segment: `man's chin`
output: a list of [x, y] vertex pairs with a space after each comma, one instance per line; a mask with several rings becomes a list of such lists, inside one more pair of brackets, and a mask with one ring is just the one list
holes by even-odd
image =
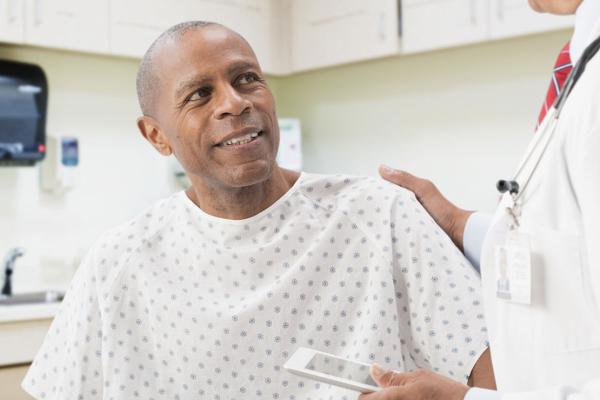
[[232, 188], [239, 188], [248, 187], [260, 184], [267, 181], [271, 178], [273, 171], [277, 168], [275, 163], [264, 160], [257, 160], [254, 161], [231, 167], [226, 171], [226, 176], [223, 183]]

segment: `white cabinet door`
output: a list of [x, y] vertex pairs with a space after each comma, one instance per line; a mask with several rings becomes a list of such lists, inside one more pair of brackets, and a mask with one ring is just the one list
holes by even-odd
[[269, 49], [269, 54], [268, 58], [264, 60], [259, 60], [263, 64], [263, 70], [276, 75], [286, 75], [292, 73], [292, 65], [291, 34], [292, 30], [290, 22], [291, 22], [292, 0], [270, 0], [270, 7], [269, 26], [270, 24], [268, 45]]
[[22, 389], [20, 384], [24, 378], [30, 365], [17, 365], [19, 366], [0, 367], [0, 386], [2, 389], [2, 394], [4, 399], [17, 400], [34, 400], [34, 398], [30, 396]]
[[292, 58], [292, 70], [299, 71], [374, 58], [394, 54], [399, 51], [398, 4], [397, 0], [374, 0], [370, 1], [358, 0], [292, 0], [291, 16], [292, 20], [291, 40]]
[[[110, 50], [112, 54], [123, 56], [136, 57], [141, 57], [150, 45], [165, 29], [169, 27], [169, 20], [168, 15], [161, 16], [161, 0], [110, 0]], [[178, 1], [172, 1], [173, 6], [167, 10], [172, 12], [177, 5]]]
[[24, 39], [24, 4], [23, 0], [0, 0], [0, 41], [16, 43], [22, 43]]
[[25, 42], [29, 44], [73, 50], [105, 53], [109, 53], [108, 16], [108, 0], [26, 0], [25, 16]]
[[276, 12], [279, 8], [273, 7], [272, 0], [185, 0], [185, 7], [179, 10], [179, 17], [181, 21], [193, 19], [210, 21], [220, 23], [241, 34], [252, 46], [264, 71], [268, 73], [276, 72], [278, 61], [276, 54], [271, 45], [272, 38], [275, 33], [274, 19], [280, 17]]
[[272, 48], [273, 28], [272, 19], [280, 16], [275, 13], [279, 8], [272, 8], [272, 0], [111, 0], [111, 24], [110, 28], [111, 38], [111, 52], [117, 55], [141, 57], [150, 45], [160, 34], [173, 25], [182, 22], [193, 20], [202, 20], [220, 23], [238, 32], [247, 39], [253, 48], [266, 72], [274, 72], [277, 68], [277, 52]]
[[574, 16], [558, 16], [547, 14], [542, 14], [534, 12], [529, 6], [527, 1], [521, 0], [491, 0], [490, 15], [490, 32], [491, 38], [501, 38], [527, 34], [572, 27], [574, 23]]
[[484, 0], [402, 0], [402, 51], [408, 53], [436, 49], [483, 41], [488, 38], [488, 1]]
[[110, 0], [110, 37], [112, 54], [139, 58], [142, 57], [152, 43], [159, 35], [172, 26], [178, 23], [196, 19], [209, 20], [211, 19], [198, 17], [206, 14], [204, 7], [205, 0]]

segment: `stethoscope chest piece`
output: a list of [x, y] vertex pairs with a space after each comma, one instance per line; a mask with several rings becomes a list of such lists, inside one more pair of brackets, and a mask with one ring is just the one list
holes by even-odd
[[496, 185], [497, 190], [502, 194], [506, 193], [507, 192], [511, 194], [511, 195], [515, 195], [519, 193], [519, 189], [520, 189], [518, 182], [515, 180], [499, 180]]

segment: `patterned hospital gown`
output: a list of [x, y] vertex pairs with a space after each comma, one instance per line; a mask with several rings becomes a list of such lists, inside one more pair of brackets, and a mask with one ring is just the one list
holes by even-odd
[[182, 192], [161, 201], [132, 221], [105, 234], [89, 252], [75, 276], [61, 308], [22, 385], [36, 399], [156, 399], [288, 399], [292, 400], [355, 399], [358, 394], [291, 374], [281, 367], [298, 346], [308, 347], [367, 363], [376, 361], [395, 370], [430, 369], [463, 382], [488, 343], [482, 307], [479, 278], [463, 256], [409, 192], [378, 179], [303, 173], [293, 187], [268, 209], [246, 220], [224, 220], [204, 213]]

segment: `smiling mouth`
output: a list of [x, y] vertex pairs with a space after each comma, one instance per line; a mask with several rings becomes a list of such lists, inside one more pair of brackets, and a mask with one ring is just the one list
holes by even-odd
[[220, 147], [232, 147], [244, 145], [254, 141], [263, 134], [263, 131], [259, 131], [255, 132], [252, 132], [245, 134], [239, 136], [220, 143], [217, 145]]

